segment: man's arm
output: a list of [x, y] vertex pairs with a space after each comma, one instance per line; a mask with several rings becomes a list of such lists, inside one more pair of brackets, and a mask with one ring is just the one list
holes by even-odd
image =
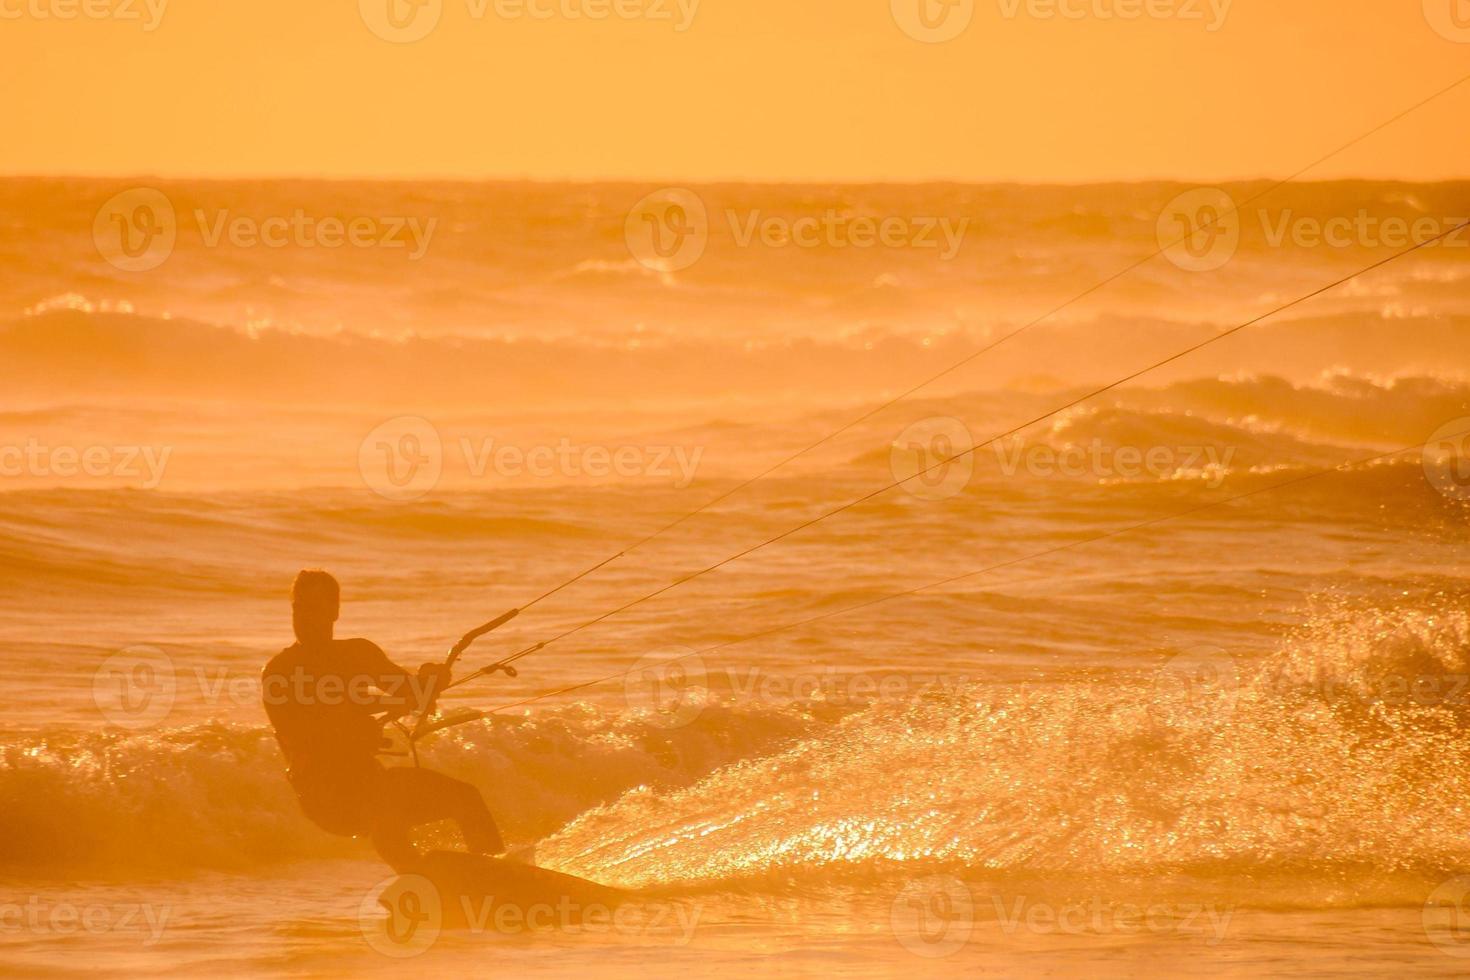
[[448, 673], [441, 664], [426, 664], [415, 674], [393, 662], [379, 646], [365, 639], [351, 640], [354, 673], [360, 673], [372, 679], [372, 684], [384, 693], [376, 699], [377, 710], [385, 710], [391, 718], [422, 711], [434, 692], [448, 682]]

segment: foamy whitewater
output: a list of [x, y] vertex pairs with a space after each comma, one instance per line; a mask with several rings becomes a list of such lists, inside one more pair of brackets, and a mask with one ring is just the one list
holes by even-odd
[[[1157, 211], [1182, 187], [697, 187], [713, 215], [845, 213], [970, 218], [970, 231], [952, 260], [918, 250], [809, 251], [741, 245], [720, 216], [706, 258], [685, 273], [651, 271], [628, 257], [622, 217], [651, 187], [608, 185], [160, 184], [179, 210], [432, 216], [439, 230], [420, 260], [402, 254], [212, 248], [187, 228], [159, 271], [122, 273], [91, 245], [92, 213], [128, 181], [0, 181], [6, 276], [0, 286], [0, 463], [0, 658], [9, 697], [0, 730], [0, 964], [10, 974], [67, 975], [104, 953], [115, 972], [191, 976], [242, 972], [686, 976], [693, 970], [852, 975], [1250, 975], [1464, 971], [1455, 882], [1470, 869], [1470, 607], [1466, 475], [1416, 446], [1470, 421], [1470, 267], [1461, 248], [1430, 249], [1013, 436], [984, 443], [1105, 383], [1388, 255], [1386, 249], [1277, 247], [1265, 233], [1280, 214], [1470, 215], [1470, 186], [1338, 183], [1280, 190], [1253, 206], [1238, 258], [1218, 274], [1153, 262], [741, 490], [738, 485], [1151, 252]], [[540, 865], [640, 891], [637, 914], [612, 930], [446, 931], [422, 955], [398, 960], [379, 951], [375, 893], [390, 874], [365, 843], [327, 836], [299, 814], [260, 704], [259, 667], [291, 639], [286, 590], [299, 567], [329, 567], [346, 589], [339, 634], [370, 637], [407, 665], [440, 658], [458, 636], [732, 490], [736, 492], [481, 641], [464, 660], [477, 667], [612, 609], [897, 479], [969, 442], [968, 456], [546, 648], [504, 675], [456, 689], [451, 706], [501, 710], [424, 742], [423, 764], [476, 783], [514, 844], [535, 843]], [[431, 481], [392, 454], [423, 451], [425, 433], [437, 440]], [[95, 473], [68, 466], [62, 448], [102, 450]], [[429, 827], [425, 839], [458, 846], [448, 827]]]

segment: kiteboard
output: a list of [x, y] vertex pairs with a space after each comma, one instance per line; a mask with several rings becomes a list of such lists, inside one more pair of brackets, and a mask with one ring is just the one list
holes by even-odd
[[400, 876], [386, 887], [377, 901], [391, 912], [408, 904], [435, 919], [443, 928], [514, 932], [530, 929], [557, 928], [599, 921], [607, 922], [620, 905], [632, 900], [633, 893], [563, 873], [518, 862], [462, 852], [432, 851], [396, 868]]

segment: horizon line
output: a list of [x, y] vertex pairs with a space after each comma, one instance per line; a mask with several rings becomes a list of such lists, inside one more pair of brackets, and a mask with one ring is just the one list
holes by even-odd
[[[253, 181], [262, 182], [492, 185], [497, 184], [709, 186], [724, 185], [773, 186], [927, 186], [936, 185], [1047, 188], [1088, 187], [1115, 185], [1183, 184], [1192, 186], [1228, 184], [1279, 183], [1283, 178], [1266, 175], [1221, 177], [1149, 176], [1145, 177], [1043, 180], [1008, 177], [983, 178], [967, 177], [815, 177], [653, 176], [413, 175], [373, 175], [276, 173], [238, 174], [207, 174], [128, 172], [2, 172], [0, 181], [76, 180], [81, 181], [138, 181], [220, 183]], [[1459, 176], [1425, 178], [1362, 175], [1294, 180], [1293, 184], [1398, 183], [1416, 185], [1470, 183], [1470, 174]]]

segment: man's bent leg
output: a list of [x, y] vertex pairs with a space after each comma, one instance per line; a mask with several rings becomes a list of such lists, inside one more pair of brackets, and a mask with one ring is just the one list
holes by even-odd
[[433, 771], [419, 768], [388, 768], [381, 773], [371, 839], [381, 856], [396, 868], [412, 861], [417, 854], [410, 841], [413, 827], [450, 818], [458, 823], [470, 852], [491, 855], [500, 853], [505, 849], [500, 833], [478, 790], [474, 786]]

